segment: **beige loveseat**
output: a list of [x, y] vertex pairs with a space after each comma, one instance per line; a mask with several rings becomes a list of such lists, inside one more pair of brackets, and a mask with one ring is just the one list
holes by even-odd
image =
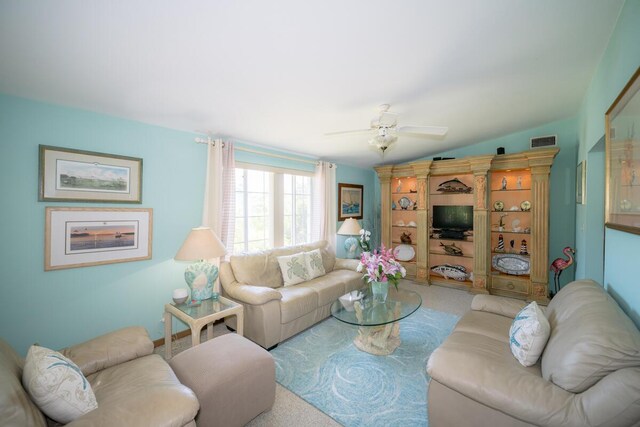
[[430, 427], [449, 426], [577, 426], [640, 426], [640, 332], [601, 286], [589, 279], [568, 284], [552, 299], [545, 312], [551, 327], [551, 334], [540, 360], [534, 366], [524, 367], [512, 356], [509, 345], [509, 329], [513, 318], [526, 303], [494, 296], [479, 295], [474, 298], [471, 311], [461, 319], [453, 332], [431, 356], [426, 368], [431, 378], [428, 394], [429, 423]]
[[[220, 267], [220, 278], [224, 295], [244, 305], [244, 335], [263, 347], [268, 349], [324, 319], [330, 316], [330, 305], [344, 294], [363, 287], [362, 274], [356, 272], [357, 260], [337, 259], [325, 240], [316, 243], [281, 248], [239, 255], [231, 256], [229, 262], [223, 262]], [[321, 251], [325, 275], [296, 285], [284, 287], [282, 274], [276, 257], [310, 251], [318, 247]], [[236, 318], [225, 318], [227, 326], [236, 329]]]

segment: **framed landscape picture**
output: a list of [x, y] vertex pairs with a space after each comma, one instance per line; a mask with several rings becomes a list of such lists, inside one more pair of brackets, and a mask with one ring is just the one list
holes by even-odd
[[637, 234], [640, 234], [640, 67], [624, 88], [605, 115], [606, 157], [606, 195], [605, 200], [606, 214], [605, 223], [606, 227]]
[[338, 217], [338, 221], [343, 221], [349, 218], [359, 219], [363, 219], [363, 185], [354, 184], [338, 183], [338, 210], [339, 208]]
[[39, 145], [39, 201], [107, 202], [120, 203], [142, 203], [142, 159], [138, 158], [71, 149], [65, 148]]
[[151, 259], [152, 253], [152, 209], [148, 208], [66, 208], [46, 207], [45, 212], [45, 271]]

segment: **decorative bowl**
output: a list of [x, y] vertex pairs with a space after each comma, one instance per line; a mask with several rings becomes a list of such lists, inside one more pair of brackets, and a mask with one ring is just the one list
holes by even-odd
[[415, 252], [414, 248], [410, 245], [401, 244], [395, 247], [393, 251], [393, 254], [396, 259], [400, 261], [410, 261], [415, 256]]
[[362, 299], [364, 295], [360, 291], [356, 290], [339, 297], [339, 300], [342, 305], [346, 311], [354, 311], [354, 303]]
[[187, 300], [189, 295], [187, 290], [183, 288], [179, 288], [174, 290], [172, 296], [173, 302], [177, 305], [185, 303]]

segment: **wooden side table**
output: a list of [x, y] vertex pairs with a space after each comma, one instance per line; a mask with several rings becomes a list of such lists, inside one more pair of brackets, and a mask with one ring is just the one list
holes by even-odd
[[215, 301], [211, 299], [201, 301], [199, 305], [182, 304], [178, 305], [170, 304], [165, 304], [164, 322], [165, 326], [165, 358], [168, 360], [171, 356], [172, 315], [189, 325], [191, 332], [192, 346], [200, 344], [200, 334], [203, 327], [207, 324], [207, 339], [213, 338], [213, 324], [216, 320], [235, 315], [237, 318], [237, 334], [243, 336], [243, 306], [224, 297], [221, 296]]

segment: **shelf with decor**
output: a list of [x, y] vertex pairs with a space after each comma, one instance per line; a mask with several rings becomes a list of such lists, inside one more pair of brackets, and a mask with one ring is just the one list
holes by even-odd
[[491, 293], [501, 295], [536, 301], [543, 304], [548, 303], [548, 258], [549, 172], [558, 149], [551, 148], [530, 151], [496, 157], [492, 164], [489, 182], [490, 251], [489, 262], [490, 266], [489, 289]]
[[[418, 226], [417, 221], [417, 179], [410, 174], [401, 174], [405, 176], [398, 176], [394, 177], [390, 180], [391, 208], [391, 215], [390, 219], [391, 225], [389, 240], [386, 245], [392, 249], [395, 258], [404, 266], [407, 271], [407, 276], [411, 278], [415, 277], [416, 273], [416, 265], [417, 241], [410, 241], [415, 238]], [[409, 238], [409, 242], [402, 242], [402, 235], [405, 239]]]
[[474, 268], [475, 248], [472, 234], [474, 226], [473, 221], [474, 201], [473, 186], [474, 178], [472, 174], [461, 171], [456, 173], [431, 175], [429, 181], [429, 207], [430, 229], [428, 241], [428, 262], [430, 270], [429, 283], [459, 288], [464, 287], [471, 288]]
[[[539, 148], [518, 153], [498, 155], [490, 154], [438, 161], [422, 160], [399, 165], [386, 165], [375, 168], [380, 181], [381, 207], [381, 239], [385, 246], [395, 248], [399, 246], [412, 248], [416, 253], [408, 265], [415, 267], [417, 282], [464, 288], [476, 293], [493, 293], [546, 303], [549, 277], [548, 264], [548, 226], [549, 174], [553, 161], [559, 150], [555, 148]], [[526, 274], [508, 274], [503, 271], [513, 262], [524, 263], [530, 267]], [[517, 259], [506, 259], [507, 253], [496, 250], [502, 237], [502, 250], [511, 251]], [[453, 223], [439, 224], [449, 214], [453, 215]], [[404, 233], [411, 238], [411, 244], [403, 244], [401, 237]], [[445, 270], [447, 264], [458, 266], [451, 271]], [[500, 262], [496, 268], [492, 262], [497, 255]]]

